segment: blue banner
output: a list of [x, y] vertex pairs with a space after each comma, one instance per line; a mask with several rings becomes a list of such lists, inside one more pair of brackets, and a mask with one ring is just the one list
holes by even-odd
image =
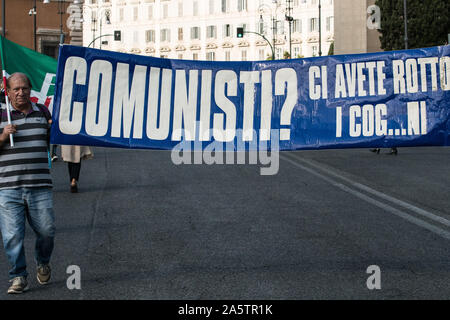
[[183, 142], [192, 143], [196, 149], [203, 149], [212, 143], [226, 143], [236, 150], [256, 149], [263, 142], [284, 150], [369, 147], [448, 146], [450, 141], [450, 46], [369, 54], [343, 55], [299, 59], [249, 62], [194, 61], [164, 59], [64, 45], [59, 54], [51, 143], [56, 144], [133, 148], [171, 149]]

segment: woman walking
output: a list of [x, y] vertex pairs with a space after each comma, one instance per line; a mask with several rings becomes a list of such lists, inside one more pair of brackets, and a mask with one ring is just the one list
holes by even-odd
[[70, 192], [74, 193], [78, 193], [78, 184], [81, 166], [81, 160], [85, 160], [89, 159], [93, 157], [93, 153], [88, 146], [63, 145], [62, 145], [61, 146], [61, 154], [63, 161], [68, 162], [68, 168], [70, 180]]

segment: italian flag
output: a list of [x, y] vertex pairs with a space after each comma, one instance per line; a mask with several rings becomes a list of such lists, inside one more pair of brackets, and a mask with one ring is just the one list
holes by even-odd
[[20, 72], [24, 73], [30, 78], [32, 86], [31, 99], [33, 102], [42, 104], [48, 107], [51, 112], [52, 111], [57, 67], [57, 60], [55, 59], [19, 45], [0, 36], [0, 50], [2, 67], [4, 80], [11, 74], [15, 72]]
[[[21, 72], [26, 74], [29, 78], [32, 84], [31, 99], [33, 102], [42, 104], [48, 107], [51, 113], [52, 112], [54, 96], [57, 65], [57, 60], [19, 45], [0, 36], [0, 51], [3, 76], [3, 85], [6, 90], [6, 80], [9, 75], [16, 72]], [[6, 101], [8, 108], [8, 123], [11, 123], [10, 113], [9, 111], [11, 107], [6, 95]], [[11, 146], [14, 146], [12, 134], [10, 135]]]

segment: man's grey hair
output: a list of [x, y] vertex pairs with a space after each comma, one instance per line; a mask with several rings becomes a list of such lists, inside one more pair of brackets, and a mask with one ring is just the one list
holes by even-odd
[[7, 78], [6, 83], [7, 90], [8, 89], [10, 89], [10, 80], [17, 77], [21, 77], [26, 79], [28, 83], [29, 88], [32, 88], [31, 82], [29, 78], [25, 73], [20, 72], [16, 72], [12, 74], [11, 74], [9, 78]]

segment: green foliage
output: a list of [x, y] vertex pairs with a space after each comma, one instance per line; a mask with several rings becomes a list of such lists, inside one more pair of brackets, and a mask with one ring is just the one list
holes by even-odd
[[334, 42], [332, 42], [329, 49], [328, 53], [329, 57], [330, 55], [334, 55]]
[[[449, 17], [450, 7], [450, 1], [446, 0], [407, 0], [408, 38], [408, 49], [417, 48], [428, 47], [446, 44], [450, 30], [450, 21]], [[377, 0], [376, 3], [381, 9], [381, 28], [380, 33], [381, 47], [385, 50], [399, 50], [405, 48], [404, 31], [404, 0]]]

